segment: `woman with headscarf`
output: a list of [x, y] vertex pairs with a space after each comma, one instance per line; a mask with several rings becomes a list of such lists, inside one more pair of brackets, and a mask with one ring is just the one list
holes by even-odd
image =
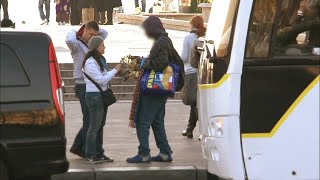
[[[141, 66], [142, 70], [140, 73], [135, 91], [132, 107], [129, 119], [130, 119], [129, 126], [133, 128], [136, 124], [137, 136], [139, 141], [138, 154], [135, 156], [127, 159], [127, 163], [146, 163], [151, 161], [166, 162], [172, 162], [172, 151], [167, 139], [164, 123], [165, 107], [168, 98], [167, 96], [147, 95], [140, 94], [140, 90], [139, 81], [144, 70], [148, 69], [158, 71], [162, 71], [169, 65], [169, 61], [175, 58], [175, 51], [170, 38], [168, 36], [159, 18], [155, 16], [150, 16], [143, 22], [143, 28], [147, 37], [155, 41], [151, 50], [149, 56]], [[149, 130], [152, 126], [157, 146], [160, 150], [160, 153], [156, 157], [151, 157], [149, 145]]]

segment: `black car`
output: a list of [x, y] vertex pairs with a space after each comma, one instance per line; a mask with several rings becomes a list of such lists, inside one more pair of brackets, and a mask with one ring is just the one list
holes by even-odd
[[49, 35], [39, 32], [6, 32], [2, 31], [0, 34], [0, 132], [0, 180], [15, 179], [44, 179], [48, 178], [53, 174], [63, 173], [67, 171], [69, 166], [66, 155], [65, 118], [62, 85], [58, 64], [53, 44]]

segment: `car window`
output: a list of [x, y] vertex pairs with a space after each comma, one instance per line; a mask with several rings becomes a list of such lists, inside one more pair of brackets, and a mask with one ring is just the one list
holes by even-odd
[[12, 86], [25, 86], [29, 84], [29, 80], [19, 59], [16, 53], [9, 46], [4, 44], [0, 44], [0, 85], [1, 87]]

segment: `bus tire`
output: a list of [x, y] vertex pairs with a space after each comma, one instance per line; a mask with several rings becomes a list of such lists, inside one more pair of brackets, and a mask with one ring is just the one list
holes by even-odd
[[207, 180], [219, 180], [219, 177], [208, 172], [207, 173]]
[[8, 170], [4, 162], [5, 161], [0, 160], [0, 179], [3, 180], [9, 180]]

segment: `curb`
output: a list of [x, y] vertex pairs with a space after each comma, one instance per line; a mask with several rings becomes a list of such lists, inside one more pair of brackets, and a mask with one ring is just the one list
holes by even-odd
[[141, 180], [139, 179], [148, 180], [206, 180], [207, 178], [206, 173], [206, 169], [198, 169], [193, 166], [171, 166], [169, 167], [121, 167], [109, 168], [75, 169], [70, 169], [66, 174], [60, 174], [52, 176], [52, 180], [106, 180], [104, 179], [111, 180]]

